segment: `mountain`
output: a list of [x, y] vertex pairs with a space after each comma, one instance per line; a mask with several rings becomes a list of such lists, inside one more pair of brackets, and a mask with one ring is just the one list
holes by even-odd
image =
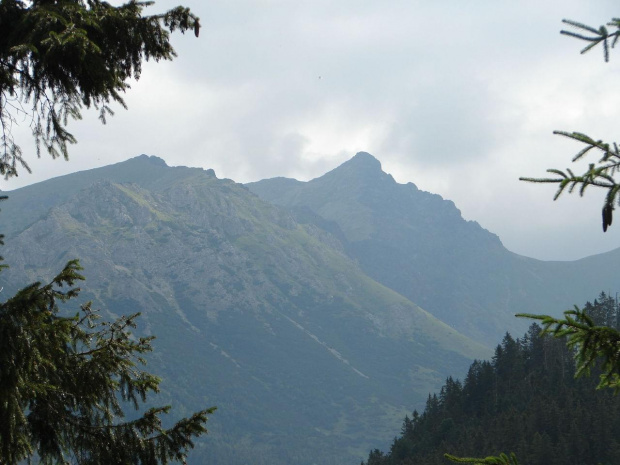
[[189, 463], [240, 464], [330, 464], [359, 462], [379, 438], [390, 438], [405, 413], [425, 399], [449, 374], [463, 373], [471, 360], [490, 354], [483, 346], [453, 329], [396, 291], [372, 278], [349, 252], [351, 231], [307, 207], [292, 212], [264, 201], [242, 185], [216, 177], [212, 170], [168, 166], [160, 158], [141, 156], [119, 164], [65, 176], [10, 192], [0, 217], [0, 230], [6, 232], [4, 255], [11, 268], [0, 275], [4, 297], [30, 282], [50, 279], [68, 260], [80, 257], [86, 279], [81, 296], [108, 317], [142, 311], [140, 335], [156, 334], [155, 351], [149, 359], [149, 369], [163, 378], [162, 395], [155, 403], [171, 403], [179, 416], [215, 404], [219, 408], [210, 421], [210, 435], [199, 443]]
[[474, 339], [492, 346], [508, 331], [518, 334], [526, 330], [528, 322], [514, 318], [515, 313], [558, 313], [590, 299], [601, 291], [615, 289], [615, 278], [620, 271], [619, 250], [573, 262], [545, 262], [517, 255], [507, 250], [498, 237], [472, 221], [465, 221], [454, 203], [437, 195], [419, 190], [413, 183], [400, 184], [382, 170], [380, 162], [368, 153], [360, 152], [351, 159], [325, 175], [307, 182], [278, 178], [247, 184], [248, 188], [267, 201], [287, 208], [301, 221], [311, 213], [321, 220], [326, 230], [339, 231], [347, 255], [358, 263], [368, 276], [406, 297], [451, 326]]

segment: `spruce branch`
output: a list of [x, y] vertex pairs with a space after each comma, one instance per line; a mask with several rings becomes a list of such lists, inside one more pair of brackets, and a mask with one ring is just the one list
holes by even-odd
[[543, 324], [541, 334], [549, 334], [557, 338], [566, 338], [567, 345], [574, 348], [577, 365], [576, 376], [588, 375], [593, 367], [600, 365], [602, 372], [601, 379], [597, 387], [599, 389], [607, 387], [613, 389], [616, 395], [620, 390], [620, 332], [608, 326], [597, 326], [585, 310], [576, 306], [572, 309], [564, 312], [564, 318], [557, 318], [547, 315], [541, 315], [522, 313], [516, 315], [517, 317], [538, 320]]
[[131, 0], [118, 6], [99, 1], [43, 2], [3, 2], [0, 8], [4, 39], [0, 45], [0, 124], [2, 131], [0, 154], [0, 173], [6, 177], [16, 176], [18, 165], [27, 170], [19, 145], [13, 138], [12, 125], [18, 123], [12, 111], [11, 99], [31, 106], [27, 113], [39, 157], [42, 149], [54, 158], [68, 158], [70, 145], [76, 143], [76, 138], [67, 129], [68, 120], [80, 120], [83, 107], [97, 109], [101, 123], [114, 113], [109, 105], [114, 102], [127, 109], [122, 95], [129, 87], [129, 79], [139, 79], [144, 61], [172, 60], [177, 55], [170, 42], [170, 34], [175, 31], [192, 31], [198, 37], [200, 26], [199, 18], [186, 7], [179, 6], [161, 14], [143, 15], [143, 10], [154, 3]]
[[468, 463], [476, 465], [519, 465], [515, 454], [511, 452], [510, 456], [503, 453], [497, 456], [491, 456], [484, 458], [462, 458], [451, 455], [447, 453], [443, 456], [453, 462], [460, 463]]
[[136, 410], [145, 402], [148, 394], [158, 392], [161, 379], [141, 369], [146, 363], [141, 355], [151, 350], [152, 337], [134, 337], [131, 331], [135, 328], [139, 312], [111, 321], [102, 321], [98, 313], [87, 304], [81, 306], [81, 312], [69, 317], [61, 316], [59, 304], [79, 295], [79, 288], [74, 287], [76, 282], [84, 279], [80, 272], [82, 268], [77, 260], [72, 260], [47, 284], [35, 283], [23, 289], [0, 306], [0, 391], [0, 463], [17, 463], [36, 453], [48, 463], [65, 463], [65, 456], [87, 454], [89, 463], [138, 463], [152, 465], [184, 460], [196, 437], [206, 433], [205, 422], [214, 408], [204, 409], [166, 429], [162, 427], [162, 416], [169, 412], [170, 406], [151, 408], [134, 420], [125, 422], [125, 403], [129, 402]]
[[[579, 22], [565, 19], [561, 22], [578, 30], [578, 32], [567, 30], [562, 30], [561, 34], [588, 42], [590, 43], [582, 49], [580, 53], [585, 54], [597, 45], [602, 44], [605, 62], [609, 62], [609, 49], [614, 47], [620, 35], [620, 22], [617, 17], [610, 22], [601, 26], [597, 29]], [[615, 31], [610, 32], [607, 27], [615, 28]], [[592, 35], [584, 35], [588, 33]]]
[[570, 193], [578, 192], [582, 197], [590, 186], [602, 188], [607, 190], [602, 210], [603, 228], [604, 233], [612, 223], [614, 207], [617, 201], [620, 205], [620, 186], [614, 177], [620, 170], [620, 151], [617, 143], [607, 143], [601, 140], [596, 140], [585, 134], [577, 132], [554, 131], [554, 134], [565, 137], [585, 145], [572, 159], [573, 163], [582, 160], [586, 155], [597, 151], [602, 153], [597, 162], [588, 164], [588, 168], [582, 175], [576, 175], [569, 167], [564, 171], [557, 169], [547, 169], [548, 173], [555, 175], [555, 177], [536, 178], [530, 177], [519, 177], [521, 181], [536, 183], [553, 183], [560, 184], [552, 200], [556, 200], [566, 191]]

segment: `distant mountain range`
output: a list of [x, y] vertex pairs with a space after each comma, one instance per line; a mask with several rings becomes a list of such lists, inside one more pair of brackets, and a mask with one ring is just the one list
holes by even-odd
[[181, 416], [205, 406], [219, 406], [210, 423], [211, 435], [199, 443], [189, 463], [234, 464], [357, 464], [380, 439], [395, 436], [404, 414], [423, 404], [428, 392], [438, 388], [448, 375], [462, 376], [472, 359], [488, 356], [505, 331], [518, 331], [527, 325], [512, 317], [517, 311], [556, 312], [593, 298], [601, 290], [613, 289], [618, 251], [574, 262], [541, 262], [506, 251], [498, 238], [475, 223], [464, 221], [453, 203], [413, 186], [397, 184], [371, 155], [362, 152], [338, 168], [308, 183], [278, 178], [245, 185], [217, 178], [212, 170], [167, 166], [163, 160], [143, 155], [115, 165], [68, 175], [10, 192], [0, 214], [0, 230], [6, 234], [4, 255], [11, 268], [0, 275], [4, 296], [33, 281], [49, 279], [70, 259], [80, 258], [87, 278], [81, 296], [111, 316], [141, 311], [143, 315], [138, 332], [157, 336], [149, 367], [164, 378], [161, 403], [172, 403]]
[[384, 173], [378, 160], [368, 153], [361, 152], [338, 168], [312, 181], [304, 182], [283, 178], [270, 179], [248, 184], [250, 189], [269, 202], [289, 208], [294, 212], [307, 208], [324, 221], [333, 222], [347, 252], [369, 276], [406, 297], [461, 332], [486, 345], [494, 346], [508, 330], [521, 335], [530, 323], [513, 317], [518, 312], [543, 313], [556, 313], [593, 298], [602, 290], [615, 289], [617, 273], [620, 269], [620, 249], [607, 253], [572, 262], [546, 262], [521, 256], [508, 251], [497, 236], [484, 229], [475, 221], [465, 221], [454, 203], [437, 195], [419, 190], [413, 183], [399, 184], [388, 174]]

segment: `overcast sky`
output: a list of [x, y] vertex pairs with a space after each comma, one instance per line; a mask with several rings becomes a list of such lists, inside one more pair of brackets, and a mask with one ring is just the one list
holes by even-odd
[[[593, 191], [584, 198], [567, 195], [553, 203], [554, 186], [529, 185], [518, 181], [518, 176], [544, 176], [546, 168], [567, 168], [580, 146], [551, 133], [554, 129], [585, 132], [597, 139], [615, 140], [620, 119], [620, 50], [605, 65], [601, 49], [579, 56], [583, 43], [559, 34], [563, 17], [598, 26], [619, 14], [617, 2], [598, 0], [495, 1], [441, 0], [430, 1], [298, 0], [190, 0], [182, 2], [202, 18], [201, 36], [175, 34], [172, 39], [179, 56], [174, 62], [147, 64], [141, 78], [127, 94], [128, 112], [119, 107], [104, 127], [93, 113], [85, 113], [84, 119], [69, 126], [80, 142], [71, 148], [70, 161], [27, 158], [34, 172], [1, 184], [3, 190], [11, 190], [49, 177], [119, 162], [143, 153], [160, 156], [169, 164], [213, 168], [218, 176], [245, 182], [282, 175], [308, 181], [341, 164], [359, 151], [371, 152], [398, 182], [410, 183], [454, 201], [466, 219], [475, 221], [499, 236], [506, 247], [516, 253], [542, 259], [572, 260], [620, 247], [620, 219], [603, 235], [600, 222], [601, 194]], [[25, 154], [33, 153], [26, 127], [16, 132]], [[156, 13], [176, 5], [178, 1], [159, 0], [145, 12]]]

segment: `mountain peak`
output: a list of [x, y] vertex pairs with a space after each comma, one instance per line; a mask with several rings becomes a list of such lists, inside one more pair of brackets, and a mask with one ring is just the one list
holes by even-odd
[[326, 180], [331, 179], [336, 179], [340, 180], [349, 179], [356, 179], [365, 183], [369, 182], [373, 183], [377, 181], [386, 178], [391, 179], [391, 176], [382, 171], [381, 163], [373, 156], [366, 152], [358, 152], [355, 156], [322, 177], [316, 179], [316, 181], [322, 179]]
[[381, 165], [380, 161], [370, 154], [366, 152], [359, 152], [345, 164], [349, 164], [360, 167], [364, 167], [365, 169], [369, 169], [381, 171]]
[[[143, 162], [148, 162], [154, 165], [162, 166], [164, 167], [168, 167], [167, 163], [161, 158], [157, 156], [152, 155], [150, 156], [145, 154], [141, 154], [141, 155], [134, 157], [133, 160]], [[130, 160], [127, 161], [131, 161], [131, 158]]]

